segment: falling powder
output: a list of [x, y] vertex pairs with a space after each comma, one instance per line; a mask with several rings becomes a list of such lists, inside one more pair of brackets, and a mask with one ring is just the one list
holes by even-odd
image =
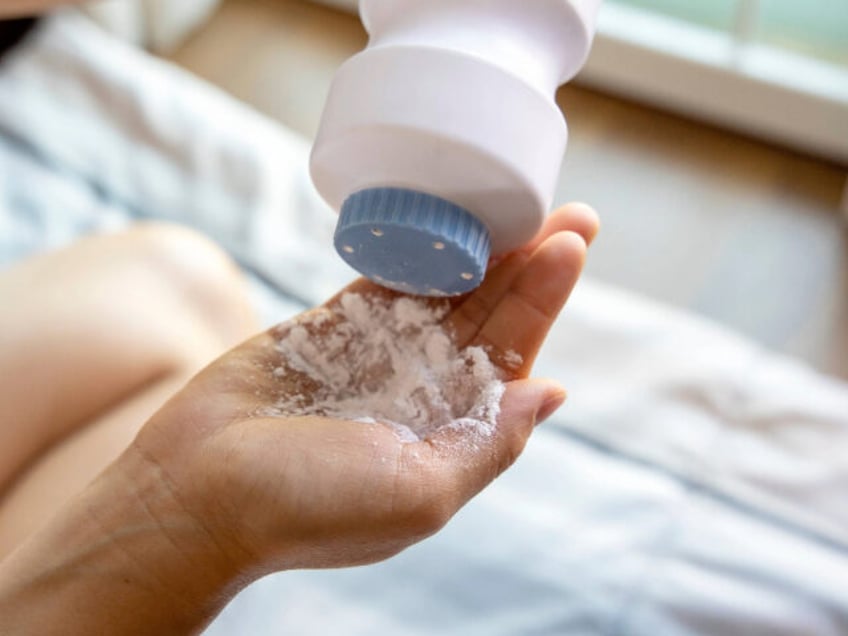
[[448, 306], [407, 297], [392, 299], [348, 293], [332, 308], [322, 308], [306, 314], [297, 321], [279, 329], [276, 347], [282, 357], [274, 372], [281, 380], [283, 394], [271, 409], [265, 409], [264, 415], [314, 415], [371, 423], [381, 422], [393, 427], [405, 442], [431, 438], [435, 432], [446, 427], [463, 430], [471, 436], [484, 437], [492, 435], [505, 387], [498, 369], [481, 346], [458, 349], [442, 324]]

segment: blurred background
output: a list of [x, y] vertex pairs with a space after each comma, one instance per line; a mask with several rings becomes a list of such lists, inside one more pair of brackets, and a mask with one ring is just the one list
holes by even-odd
[[[848, 191], [848, 3], [843, 0], [606, 0], [592, 57], [577, 81], [559, 91], [558, 100], [569, 122], [571, 138], [556, 201], [585, 200], [599, 209], [605, 226], [588, 264], [589, 275], [716, 320], [775, 350], [798, 356], [824, 371], [848, 379]], [[314, 137], [333, 72], [343, 61], [364, 46], [368, 38], [355, 14], [356, 0], [184, 0], [178, 3], [151, 0], [137, 2], [132, 16], [127, 2], [97, 2], [92, 9], [101, 19], [306, 136]]]

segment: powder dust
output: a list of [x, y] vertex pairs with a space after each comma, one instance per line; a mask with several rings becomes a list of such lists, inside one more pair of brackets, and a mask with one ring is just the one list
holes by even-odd
[[279, 331], [276, 346], [282, 361], [273, 371], [286, 388], [276, 404], [264, 415], [314, 415], [371, 423], [379, 422], [392, 426], [403, 440], [411, 442], [429, 438], [445, 427], [464, 430], [474, 436], [486, 437], [492, 435], [505, 388], [499, 371], [482, 347], [458, 348], [441, 323], [448, 307], [409, 297], [387, 298], [348, 293], [332, 308], [324, 308], [308, 313]]

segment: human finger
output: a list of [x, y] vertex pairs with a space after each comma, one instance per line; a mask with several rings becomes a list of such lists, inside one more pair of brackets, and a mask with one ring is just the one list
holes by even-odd
[[[520, 254], [515, 255], [502, 265], [503, 271], [493, 272], [492, 279], [471, 296], [448, 317], [448, 324], [455, 334], [459, 346], [480, 345], [485, 347], [495, 363], [515, 373], [516, 377], [527, 376], [541, 345], [576, 283], [585, 261], [586, 245], [582, 237], [572, 232], [560, 232], [549, 238], [528, 258]], [[507, 360], [517, 361], [508, 366]]]
[[535, 426], [561, 406], [566, 396], [564, 389], [553, 380], [525, 379], [508, 383], [501, 404], [501, 411], [495, 425], [491, 431], [481, 432], [472, 428], [448, 427], [439, 430], [429, 439], [423, 442], [431, 446], [437, 472], [436, 479], [444, 481], [436, 485], [440, 492], [451, 493], [451, 509], [458, 509], [513, 464], [522, 452]]
[[[546, 240], [557, 233], [570, 231], [580, 235], [589, 246], [599, 231], [600, 223], [597, 213], [589, 205], [582, 203], [570, 203], [557, 209], [548, 216], [539, 232], [529, 243], [512, 253], [493, 260], [490, 264], [489, 278], [500, 263], [518, 254], [529, 256]], [[359, 278], [342, 290], [325, 304], [329, 305], [338, 301], [340, 297], [346, 293], [365, 294], [377, 294], [389, 299], [400, 295], [365, 278]], [[512, 266], [501, 272], [498, 278], [509, 283], [508, 272], [515, 273], [516, 267]], [[453, 303], [463, 302], [462, 297]], [[440, 298], [437, 302], [443, 302]]]
[[582, 237], [587, 246], [591, 244], [599, 232], [600, 224], [598, 215], [592, 207], [584, 203], [569, 203], [553, 211], [548, 217], [540, 230], [534, 238], [519, 250], [527, 254], [532, 254], [542, 243], [555, 234], [562, 232], [574, 232]]

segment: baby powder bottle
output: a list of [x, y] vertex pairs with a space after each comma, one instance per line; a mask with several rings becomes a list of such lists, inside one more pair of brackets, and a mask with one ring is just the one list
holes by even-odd
[[370, 37], [367, 48], [344, 63], [334, 80], [311, 157], [311, 176], [319, 192], [340, 215], [335, 238], [337, 251], [352, 267], [379, 284], [403, 292], [428, 296], [454, 296], [473, 290], [482, 282], [489, 257], [520, 247], [536, 234], [550, 208], [567, 140], [567, 125], [554, 99], [557, 87], [574, 77], [587, 58], [601, 0], [360, 0], [361, 17]]

